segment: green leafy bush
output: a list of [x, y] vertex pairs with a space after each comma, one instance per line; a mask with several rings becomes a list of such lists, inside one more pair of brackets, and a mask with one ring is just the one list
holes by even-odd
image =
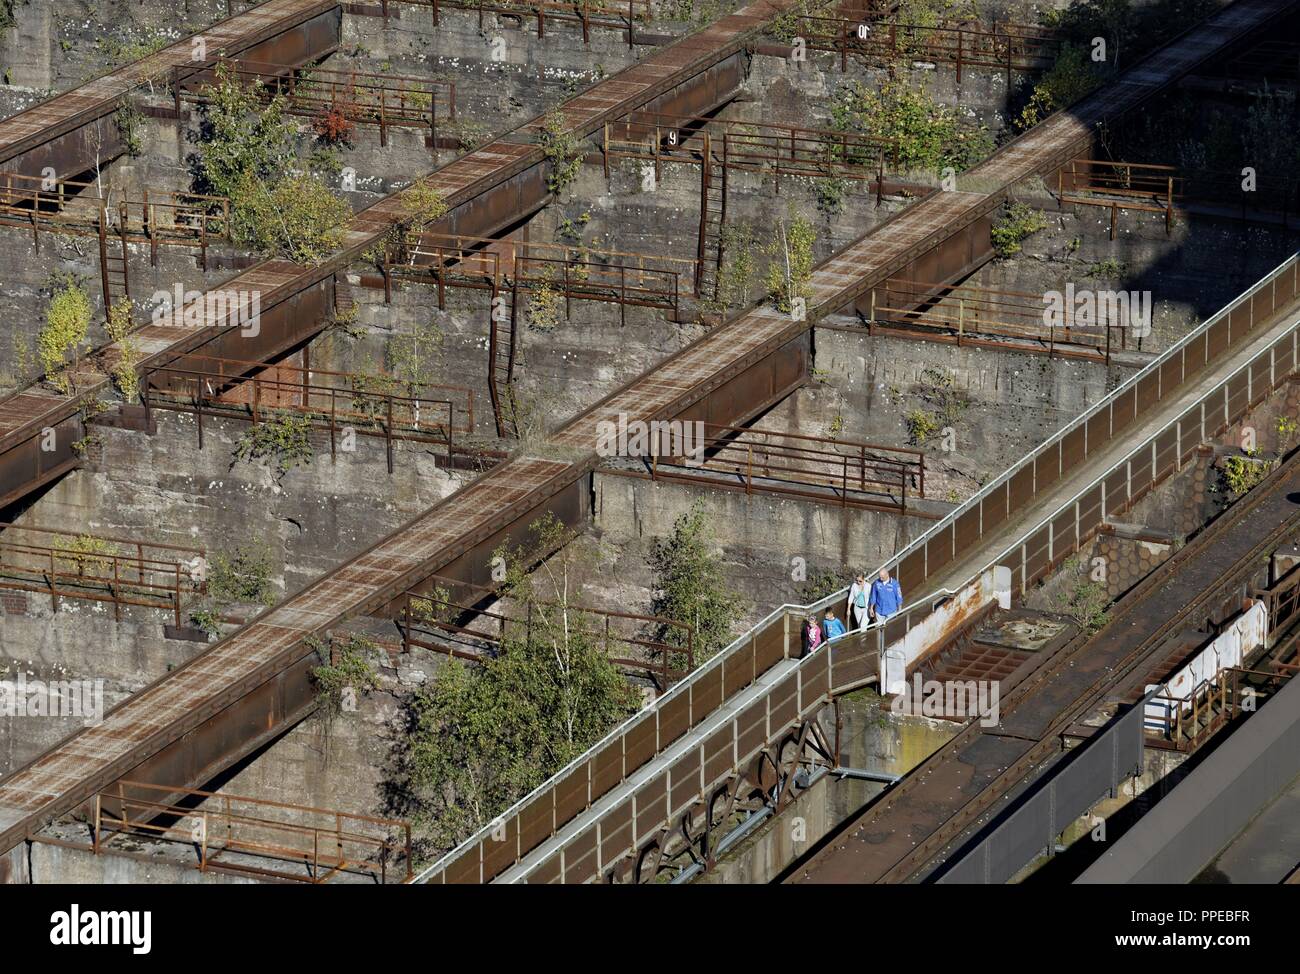
[[74, 379], [71, 371], [65, 369], [69, 353], [74, 354], [73, 364], [75, 372], [75, 353], [86, 340], [91, 318], [91, 306], [89, 298], [81, 284], [72, 278], [65, 278], [57, 285], [47, 309], [45, 325], [37, 336], [37, 352], [40, 364], [48, 381], [66, 395], [74, 390]]
[[1029, 236], [1047, 227], [1047, 222], [1042, 213], [1021, 202], [1015, 202], [1006, 207], [1002, 218], [991, 227], [992, 241], [995, 253], [1000, 257], [1006, 258], [1021, 252], [1021, 243]]

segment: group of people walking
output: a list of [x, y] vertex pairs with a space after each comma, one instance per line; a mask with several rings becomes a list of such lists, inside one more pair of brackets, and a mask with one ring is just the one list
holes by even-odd
[[802, 631], [803, 655], [808, 655], [827, 642], [853, 631], [861, 630], [876, 622], [882, 622], [901, 609], [903, 598], [899, 581], [891, 577], [887, 568], [882, 568], [877, 577], [868, 585], [864, 574], [859, 572], [849, 590], [843, 621], [837, 617], [833, 607], [828, 607], [821, 622], [813, 615], [807, 615]]

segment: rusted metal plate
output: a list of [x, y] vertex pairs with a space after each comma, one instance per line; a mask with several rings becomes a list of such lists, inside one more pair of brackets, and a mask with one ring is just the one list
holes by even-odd
[[702, 785], [700, 776], [701, 770], [701, 755], [699, 747], [693, 747], [669, 768], [670, 793], [669, 798], [669, 816], [674, 817], [692, 804], [701, 793]]
[[1229, 422], [1234, 422], [1244, 416], [1249, 406], [1249, 379], [1248, 372], [1242, 371], [1228, 381], [1227, 390], [1228, 416]]
[[1157, 480], [1161, 480], [1174, 471], [1178, 464], [1178, 432], [1176, 427], [1170, 427], [1158, 435], [1156, 443], [1155, 466], [1155, 475]]
[[[1136, 406], [1137, 400], [1135, 387], [1129, 387], [1117, 396], [1112, 402], [1111, 415], [1111, 423], [1112, 435], [1117, 435], [1131, 424], [1136, 417]], [[1090, 444], [1089, 453], [1093, 449]]]
[[715, 782], [734, 766], [734, 721], [728, 721], [726, 724], [708, 736], [703, 743], [703, 770], [704, 780], [709, 783]]
[[588, 797], [587, 770], [592, 762], [588, 761], [580, 765], [578, 770], [559, 779], [555, 786], [555, 815], [557, 824], [563, 825], [588, 806]]
[[1268, 396], [1272, 388], [1271, 376], [1272, 366], [1272, 349], [1262, 353], [1251, 362], [1249, 370], [1250, 378], [1250, 393], [1251, 405], [1258, 403]]
[[1034, 462], [1036, 483], [1039, 491], [1044, 490], [1059, 479], [1061, 468], [1061, 446], [1060, 441], [1054, 441], [1051, 445], [1036, 453]]
[[981, 500], [982, 521], [984, 533], [987, 534], [1003, 522], [1008, 515], [1007, 504], [1008, 491], [1004, 482]]
[[1058, 563], [1078, 549], [1077, 527], [1072, 506], [1069, 510], [1059, 512], [1051, 521], [1052, 535], [1052, 555], [1054, 563]]
[[1084, 457], [1085, 427], [1081, 426], [1072, 429], [1065, 433], [1061, 440], [1062, 469], [1065, 474], [1071, 474], [1077, 469]]
[[939, 570], [952, 559], [954, 553], [953, 544], [953, 531], [950, 523], [928, 540], [926, 544], [926, 559], [927, 571], [932, 574]]
[[658, 709], [659, 717], [659, 750], [665, 749], [685, 733], [689, 725], [689, 709], [690, 699], [688, 694], [680, 693], [667, 698]]
[[913, 591], [922, 586], [928, 577], [925, 560], [926, 555], [924, 548], [917, 548], [900, 561], [896, 575], [904, 592]]
[[467, 849], [448, 864], [445, 870], [445, 882], [449, 884], [477, 884], [481, 882], [481, 847], [478, 843]]
[[1245, 336], [1253, 326], [1251, 301], [1246, 301], [1233, 306], [1227, 316], [1229, 336], [1229, 343]]
[[1300, 266], [1293, 265], [1287, 274], [1277, 277], [1273, 283], [1273, 305], [1275, 309], [1285, 307], [1296, 297], [1300, 283]]
[[648, 711], [623, 734], [626, 761], [625, 766], [628, 773], [632, 773], [649, 761], [657, 749], [657, 735], [656, 712]]
[[1078, 501], [1078, 533], [1081, 543], [1092, 535], [1100, 526], [1103, 521], [1102, 503], [1103, 485], [1099, 483], [1090, 488]]
[[968, 550], [978, 539], [980, 535], [979, 522], [979, 510], [976, 506], [967, 509], [959, 514], [954, 521], [954, 543], [957, 550], [962, 551]]
[[753, 648], [752, 641], [746, 647], [727, 656], [723, 663], [723, 692], [725, 697], [730, 697], [740, 690], [752, 683], [755, 677]]
[[1227, 350], [1229, 339], [1229, 319], [1225, 316], [1214, 324], [1207, 333], [1207, 360], [1214, 361]]
[[863, 637], [849, 637], [830, 644], [828, 649], [830, 661], [831, 691], [836, 694], [844, 692], [849, 688], [859, 686], [878, 675], [878, 656], [874, 646], [870, 646]]
[[1201, 406], [1197, 404], [1187, 410], [1180, 418], [1177, 425], [1180, 431], [1179, 453], [1182, 460], [1188, 459], [1203, 439]]
[[[597, 801], [621, 781], [625, 773], [622, 749], [623, 738], [615, 738], [595, 754], [590, 762], [591, 776], [591, 802]], [[579, 769], [579, 774], [585, 778], [584, 769]]]
[[564, 861], [564, 880], [566, 884], [575, 884], [584, 883], [596, 878], [598, 874], [597, 855], [596, 826], [594, 822], [590, 827], [582, 831], [565, 846], [563, 851]]
[[1088, 419], [1086, 426], [1086, 436], [1087, 454], [1090, 456], [1106, 446], [1111, 436], [1110, 428], [1112, 413], [1111, 409], [1102, 409]]
[[528, 877], [529, 884], [556, 884], [562, 882], [562, 852], [557, 850], [554, 854], [544, 860]]
[[1183, 355], [1174, 355], [1162, 363], [1160, 367], [1160, 385], [1162, 398], [1168, 395], [1170, 391], [1176, 389], [1183, 379], [1182, 375]]
[[694, 682], [691, 688], [693, 726], [699, 723], [715, 710], [722, 703], [722, 669], [716, 666], [703, 673]]
[[1035, 495], [1034, 468], [1031, 462], [1018, 470], [1010, 476], [1009, 487], [1009, 502], [1012, 510], [1021, 510]]
[[742, 764], [759, 751], [768, 742], [767, 717], [767, 699], [759, 699], [742, 710], [736, 718], [737, 738], [737, 754]]
[[1130, 473], [1129, 490], [1129, 504], [1133, 503], [1149, 490], [1153, 482], [1152, 449], [1149, 440], [1131, 454], [1128, 459]]
[[485, 876], [493, 876], [499, 874], [516, 861], [518, 853], [518, 820], [512, 817], [497, 826], [501, 838], [489, 839], [483, 842], [483, 867]]
[[1046, 573], [1050, 564], [1049, 549], [1051, 527], [1049, 523], [1029, 536], [1024, 545], [1023, 577], [1025, 586], [1031, 585]]
[[770, 695], [770, 713], [771, 725], [774, 732], [787, 728], [799, 718], [798, 681], [798, 672], [794, 672], [778, 682], [773, 688]]
[[633, 846], [633, 801], [629, 797], [600, 819], [600, 860], [602, 864], [609, 863]]
[[1273, 344], [1274, 364], [1274, 373], [1279, 379], [1288, 375], [1296, 370], [1295, 351], [1295, 340], [1294, 335], [1289, 335]]
[[789, 616], [783, 616], [777, 621], [755, 633], [754, 642], [755, 676], [764, 673], [783, 658], [785, 654], [785, 631]]
[[639, 845], [652, 835], [658, 831], [667, 814], [667, 796], [665, 779], [661, 776], [655, 776], [638, 790], [635, 795], [636, 834], [636, 844]]
[[1137, 399], [1136, 408], [1139, 415], [1144, 415], [1157, 403], [1159, 396], [1160, 377], [1159, 372], [1154, 372], [1141, 377], [1137, 384], [1136, 395]]
[[1127, 470], [1122, 467], [1107, 475], [1103, 482], [1105, 489], [1105, 509], [1108, 513], [1123, 510], [1128, 502], [1129, 479]]
[[531, 799], [518, 813], [520, 853], [525, 855], [552, 835], [555, 827], [553, 802], [555, 798], [555, 788], [546, 788]]

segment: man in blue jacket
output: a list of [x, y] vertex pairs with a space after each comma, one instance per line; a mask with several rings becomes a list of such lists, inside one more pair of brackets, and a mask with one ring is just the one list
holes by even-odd
[[887, 568], [882, 568], [877, 579], [871, 583], [868, 607], [872, 618], [882, 622], [900, 610], [904, 601], [898, 579], [891, 578]]

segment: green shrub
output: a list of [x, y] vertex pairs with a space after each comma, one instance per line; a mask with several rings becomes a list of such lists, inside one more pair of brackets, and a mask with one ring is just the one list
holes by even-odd
[[249, 172], [242, 179], [233, 198], [231, 217], [232, 234], [236, 242], [267, 256], [279, 256], [298, 263], [313, 264], [320, 262], [341, 246], [351, 210], [347, 203], [335, 196], [320, 178], [309, 174], [289, 175], [269, 185]]
[[37, 337], [37, 352], [41, 367], [48, 381], [65, 394], [73, 392], [74, 380], [72, 373], [65, 369], [68, 354], [73, 353], [73, 366], [75, 371], [77, 349], [86, 341], [91, 317], [91, 304], [88, 296], [78, 281], [68, 278], [58, 284], [47, 309], [46, 323]]
[[994, 250], [999, 257], [1005, 258], [1020, 253], [1022, 241], [1032, 234], [1046, 228], [1047, 222], [1042, 213], [1021, 202], [1015, 202], [1006, 207], [1003, 217], [992, 226], [991, 233]]
[[311, 422], [309, 418], [285, 415], [254, 424], [240, 439], [236, 445], [235, 456], [237, 460], [260, 463], [270, 469], [279, 477], [298, 466], [309, 464], [314, 455], [310, 440]]

